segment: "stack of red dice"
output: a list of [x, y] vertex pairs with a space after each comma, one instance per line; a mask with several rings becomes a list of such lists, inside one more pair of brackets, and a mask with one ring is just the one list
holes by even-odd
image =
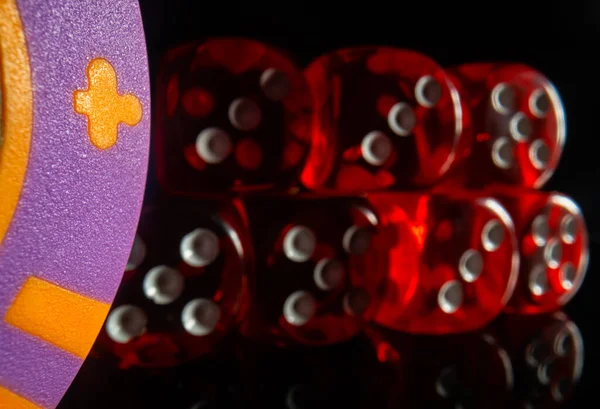
[[561, 101], [553, 85], [535, 69], [515, 64], [472, 64], [446, 70], [428, 57], [413, 51], [384, 47], [363, 47], [339, 50], [315, 59], [303, 72], [285, 52], [253, 40], [238, 38], [218, 38], [174, 48], [166, 55], [156, 83], [154, 102], [154, 157], [162, 194], [145, 208], [122, 285], [95, 350], [117, 358], [120, 366], [170, 367], [212, 352], [226, 334], [237, 331], [247, 338], [283, 346], [332, 344], [352, 338], [370, 323], [405, 332], [428, 334], [458, 333], [482, 328], [502, 312], [527, 314], [557, 310], [577, 292], [587, 267], [588, 248], [585, 224], [578, 206], [562, 194], [539, 192], [558, 164], [565, 138], [565, 119]]

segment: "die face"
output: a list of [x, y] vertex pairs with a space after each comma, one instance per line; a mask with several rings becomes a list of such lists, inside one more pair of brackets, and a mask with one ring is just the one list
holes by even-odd
[[121, 367], [137, 366], [158, 367], [172, 366], [209, 353], [236, 322], [245, 290], [246, 248], [240, 215], [233, 203], [207, 202], [197, 202], [161, 204], [144, 210], [136, 239], [122, 284], [97, 343], [97, 351], [102, 354], [107, 352], [118, 360]]
[[511, 315], [502, 319], [496, 329], [503, 344], [512, 358], [515, 375], [516, 393], [516, 398], [524, 407], [539, 408], [547, 408], [560, 407], [569, 399], [581, 376], [584, 362], [584, 348], [583, 339], [577, 325], [562, 312], [558, 312], [550, 315], [522, 316]]
[[350, 198], [328, 198], [322, 199], [312, 196], [266, 197], [245, 200], [254, 250], [253, 258], [254, 270], [249, 278], [249, 310], [242, 325], [242, 332], [245, 336], [259, 340], [285, 345], [290, 344], [331, 344], [345, 340], [355, 335], [372, 315], [377, 305], [377, 292], [382, 280], [365, 262], [365, 254], [372, 250], [371, 239], [376, 230], [377, 218], [363, 201]]
[[313, 146], [301, 181], [312, 189], [336, 189], [340, 191], [370, 190], [385, 187], [410, 187], [426, 185], [435, 181], [446, 171], [452, 162], [461, 131], [462, 111], [458, 94], [440, 66], [426, 56], [410, 51], [384, 47], [364, 47], [341, 50], [318, 58], [304, 71], [313, 92], [315, 119], [313, 123]]
[[521, 191], [513, 189], [498, 189], [497, 197], [504, 204], [515, 220], [521, 262], [518, 283], [514, 294], [506, 309], [507, 313], [532, 314], [553, 311], [567, 304], [580, 288], [586, 273], [589, 259], [588, 234], [581, 210], [571, 199], [561, 194], [530, 191]]
[[172, 50], [166, 57], [159, 77], [156, 122], [156, 147], [155, 152], [159, 179], [166, 190], [174, 192], [208, 193], [267, 189], [288, 187], [296, 182], [308, 154], [312, 103], [309, 90], [302, 72], [284, 54], [269, 46], [252, 40], [237, 38], [217, 38], [198, 44], [190, 44]]
[[544, 76], [530, 67], [518, 64], [468, 64], [448, 70], [448, 75], [457, 88], [468, 111], [464, 116], [463, 128], [468, 139], [473, 141], [461, 171], [452, 172], [451, 178], [457, 178], [470, 187], [482, 187], [492, 182], [538, 188], [542, 186], [552, 175], [559, 161], [566, 136], [566, 122], [563, 106], [559, 95], [553, 84]]
[[518, 270], [518, 252], [512, 220], [497, 201], [474, 194], [457, 192], [454, 196], [408, 193], [373, 193], [367, 199], [380, 216], [380, 231], [373, 245], [377, 248], [376, 259], [370, 264], [385, 271], [387, 278], [385, 289], [375, 320], [379, 324], [393, 329], [416, 333], [436, 334], [469, 331], [483, 327], [500, 313], [512, 295], [516, 282]]

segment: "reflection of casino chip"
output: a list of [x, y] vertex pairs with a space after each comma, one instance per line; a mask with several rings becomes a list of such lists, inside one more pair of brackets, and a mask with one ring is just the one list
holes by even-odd
[[119, 283], [135, 233], [145, 182], [149, 136], [149, 84], [144, 36], [137, 1], [131, 0], [82, 1], [78, 0], [0, 0], [0, 408], [55, 408], [77, 372], [102, 325]]

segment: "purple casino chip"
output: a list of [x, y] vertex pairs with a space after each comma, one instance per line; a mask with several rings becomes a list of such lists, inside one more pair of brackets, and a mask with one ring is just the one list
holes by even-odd
[[0, 0], [0, 250], [0, 361], [0, 408], [55, 408], [77, 372], [103, 323], [120, 281], [134, 237], [142, 201], [146, 177], [149, 141], [150, 91], [146, 50], [138, 2], [133, 0]]

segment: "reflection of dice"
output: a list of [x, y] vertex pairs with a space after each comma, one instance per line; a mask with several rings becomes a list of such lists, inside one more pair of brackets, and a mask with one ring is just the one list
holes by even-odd
[[252, 40], [229, 38], [209, 40], [200, 44], [192, 44], [173, 49], [166, 57], [158, 84], [156, 127], [156, 156], [159, 180], [168, 191], [208, 193], [289, 187], [297, 179], [306, 159], [310, 139], [311, 103], [310, 92], [303, 75], [286, 56], [271, 47]]
[[410, 335], [380, 328], [370, 328], [367, 333], [377, 353], [378, 365], [368, 369], [370, 379], [365, 381], [364, 387], [370, 390], [371, 404], [364, 407], [375, 407], [383, 409], [397, 408], [400, 401], [407, 409], [420, 408], [506, 408], [511, 400], [511, 394], [513, 386], [513, 374], [510, 358], [494, 337], [487, 333], [476, 333], [436, 336]]
[[107, 408], [118, 409], [146, 409], [154, 406], [148, 406], [153, 402], [147, 393], [139, 394], [140, 379], [144, 379], [144, 392], [155, 390], [149, 383], [149, 379], [139, 376], [132, 376], [132, 371], [124, 371], [105, 360], [96, 358], [93, 349], [91, 355], [88, 356], [74, 380], [60, 402], [59, 409], [75, 409], [79, 408], [94, 409], [103, 409]]
[[512, 220], [503, 208], [497, 201], [476, 194], [456, 192], [452, 195], [409, 193], [373, 193], [366, 198], [380, 216], [379, 233], [373, 241], [376, 252], [370, 253], [376, 258], [368, 265], [386, 272], [387, 284], [375, 320], [379, 324], [394, 329], [418, 333], [446, 333], [467, 331], [483, 327], [502, 311], [513, 291], [518, 271], [518, 256]]
[[240, 343], [239, 348], [242, 365], [242, 383], [248, 392], [245, 396], [248, 407], [257, 408], [302, 409], [306, 408], [323, 409], [342, 407], [343, 408], [355, 408], [358, 396], [362, 393], [365, 377], [356, 375], [364, 373], [365, 363], [375, 359], [368, 340], [363, 337], [357, 337], [349, 342], [317, 348], [281, 348], [271, 345], [260, 344], [252, 342]]
[[441, 67], [427, 57], [415, 52], [385, 47], [363, 47], [341, 50], [318, 58], [307, 68], [306, 75], [313, 92], [315, 113], [312, 151], [301, 179], [307, 187], [318, 189], [334, 189], [341, 191], [366, 190], [392, 186], [399, 187], [428, 185], [438, 179], [448, 168], [452, 162], [461, 132], [461, 107], [457, 91], [448, 81]]
[[371, 316], [376, 306], [376, 294], [382, 281], [377, 273], [365, 263], [365, 255], [372, 250], [370, 243], [378, 222], [376, 216], [363, 200], [352, 198], [320, 198], [309, 195], [290, 197], [265, 196], [245, 200], [254, 251], [253, 257], [254, 269], [248, 280], [250, 301], [250, 308], [242, 326], [242, 333], [246, 336], [264, 341], [281, 343], [326, 344], [338, 342], [350, 338], [360, 330], [365, 320]]
[[515, 398], [526, 409], [560, 407], [570, 396], [582, 373], [584, 356], [583, 339], [576, 325], [561, 311], [550, 315], [522, 316], [511, 315], [503, 317], [494, 326], [494, 332], [510, 354], [515, 374]]
[[247, 247], [240, 214], [234, 202], [204, 202], [164, 203], [143, 213], [124, 279], [96, 346], [101, 352], [108, 351], [118, 358], [122, 367], [135, 365], [156, 367], [175, 365], [209, 352], [235, 322], [244, 290]]
[[479, 64], [468, 64], [448, 70], [448, 74], [460, 93], [463, 104], [467, 107], [463, 117], [465, 138], [473, 142], [459, 166], [448, 175], [448, 183], [457, 183], [471, 187], [482, 187], [493, 182], [513, 184], [536, 188], [542, 186], [554, 172], [562, 152], [565, 136], [565, 121], [562, 103], [554, 86], [540, 73], [524, 65], [483, 63]]
[[237, 373], [239, 363], [231, 352], [231, 342], [226, 342], [218, 353], [205, 357], [201, 360], [192, 362], [174, 367], [149, 370], [122, 370], [106, 360], [89, 356], [60, 404], [60, 409], [165, 409], [212, 409], [220, 408], [235, 409], [245, 407], [242, 402]]
[[513, 218], [520, 251], [520, 274], [515, 292], [507, 307], [507, 312], [522, 313], [537, 313], [555, 310], [566, 304], [575, 294], [581, 286], [588, 264], [588, 242], [586, 226], [580, 209], [572, 200], [561, 194], [534, 191], [503, 187], [495, 189], [491, 193], [502, 203]]

